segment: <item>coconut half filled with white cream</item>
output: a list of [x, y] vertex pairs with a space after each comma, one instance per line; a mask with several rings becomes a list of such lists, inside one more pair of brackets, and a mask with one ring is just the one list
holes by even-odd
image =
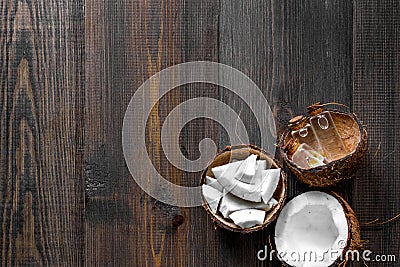
[[276, 254], [280, 260], [290, 266], [315, 267], [322, 267], [329, 266], [347, 259], [344, 256], [349, 249], [360, 249], [359, 225], [354, 213], [346, 202], [339, 196], [335, 194], [329, 194], [318, 191], [311, 191], [302, 194], [294, 198], [285, 205], [278, 217], [275, 229], [275, 244]]
[[249, 145], [241, 145], [233, 147], [228, 147], [218, 155], [202, 175], [201, 186], [202, 184], [202, 194], [204, 202], [203, 206], [210, 215], [215, 224], [223, 228], [236, 232], [247, 233], [259, 230], [266, 226], [275, 219], [286, 197], [286, 177], [274, 160], [259, 148]]

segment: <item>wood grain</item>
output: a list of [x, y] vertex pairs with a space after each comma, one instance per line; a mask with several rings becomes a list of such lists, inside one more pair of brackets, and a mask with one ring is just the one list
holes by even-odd
[[82, 79], [83, 67], [82, 54], [83, 50], [82, 27], [82, 3], [78, 1], [67, 1], [60, 3], [50, 3], [39, 1], [2, 1], [0, 5], [1, 74], [0, 107], [1, 116], [0, 129], [0, 188], [1, 254], [0, 259], [2, 266], [30, 266], [57, 265], [76, 266], [83, 262], [83, 226], [82, 217], [83, 205], [82, 146], [83, 94]]
[[[122, 153], [121, 140], [122, 123], [125, 110], [136, 89], [152, 75], [164, 68], [186, 61], [199, 60], [216, 60], [217, 44], [216, 18], [218, 2], [205, 1], [201, 2], [189, 1], [163, 0], [165, 1], [120, 1], [112, 2], [86, 1], [86, 114], [90, 114], [86, 119], [85, 135], [86, 181], [85, 191], [86, 195], [85, 224], [86, 237], [85, 262], [88, 266], [99, 265], [132, 266], [188, 266], [199, 262], [196, 252], [202, 255], [200, 260], [210, 265], [214, 260], [208, 256], [209, 249], [200, 250], [205, 243], [204, 235], [199, 236], [197, 231], [206, 225], [212, 232], [212, 226], [201, 209], [190, 210], [171, 206], [161, 203], [147, 195], [137, 186], [127, 170]], [[182, 101], [200, 94], [197, 85], [179, 87], [169, 93], [153, 108], [146, 127], [148, 153], [158, 171], [172, 182], [189, 186], [197, 185], [199, 174], [186, 175], [169, 164], [163, 153], [160, 141], [161, 126], [169, 112]], [[212, 132], [213, 123], [197, 121], [183, 129], [182, 151], [190, 158], [198, 156], [197, 144], [202, 137]], [[212, 87], [206, 86], [207, 90], [200, 96], [216, 94]]]
[[[391, 218], [400, 212], [400, 197], [397, 193], [400, 189], [400, 182], [398, 178], [400, 174], [399, 164], [400, 150], [400, 61], [400, 5], [398, 1], [355, 1], [354, 26], [354, 61], [353, 66], [354, 74], [353, 104], [354, 110], [360, 117], [368, 129], [370, 148], [365, 161], [355, 183], [353, 198], [354, 208], [361, 222], [365, 223], [377, 219], [382, 222]], [[383, 225], [362, 226], [362, 238], [369, 241], [366, 245], [367, 249], [373, 251], [373, 255], [380, 254], [395, 254], [398, 262], [400, 247], [398, 240], [400, 236], [399, 220]], [[399, 266], [396, 262], [379, 263], [379, 266]]]
[[[221, 0], [221, 5], [219, 47], [219, 61], [243, 71], [259, 86], [268, 100], [275, 116], [278, 134], [280, 134], [290, 118], [299, 114], [305, 114], [307, 106], [318, 101], [327, 102], [338, 102], [351, 105], [351, 85], [352, 3], [348, 1], [318, 1], [314, 0], [300, 1], [248, 1], [248, 2]], [[256, 234], [250, 238], [241, 238], [234, 235], [225, 233], [218, 242], [225, 247], [220, 251], [223, 259], [236, 266], [260, 265], [264, 263], [257, 260], [257, 252], [267, 244], [265, 233]], [[257, 130], [255, 118], [243, 102], [233, 95], [224, 92], [220, 95], [222, 100], [241, 112], [241, 116], [250, 134], [250, 142], [257, 145], [261, 144], [260, 134]], [[288, 183], [289, 197], [309, 189], [295, 181], [294, 176], [290, 175]], [[226, 137], [221, 137], [223, 144], [227, 143]], [[275, 261], [271, 266], [280, 266], [279, 262]], [[224, 266], [225, 262], [219, 262], [218, 265]]]

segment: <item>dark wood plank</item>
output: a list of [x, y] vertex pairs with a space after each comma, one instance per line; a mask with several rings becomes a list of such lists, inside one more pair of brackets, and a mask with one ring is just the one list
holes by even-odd
[[[367, 127], [369, 135], [369, 150], [363, 168], [359, 173], [354, 187], [353, 204], [361, 222], [368, 222], [379, 218], [381, 222], [392, 217], [400, 212], [400, 197], [397, 193], [400, 189], [400, 182], [398, 178], [400, 174], [399, 162], [400, 150], [400, 61], [400, 5], [398, 1], [380, 1], [376, 0], [364, 1], [357, 1], [355, 2], [354, 25], [354, 77], [353, 104], [354, 110], [359, 116]], [[385, 225], [366, 226], [362, 227], [362, 238], [369, 241], [365, 248], [372, 250], [374, 254], [396, 254], [398, 260], [400, 248], [399, 243], [400, 233], [399, 220]], [[398, 266], [398, 262], [393, 263], [379, 263], [379, 266]]]
[[[218, 62], [218, 32], [219, 4], [218, 0], [210, 0], [200, 1], [190, 0], [185, 2], [184, 20], [182, 27], [185, 34], [184, 41], [185, 45], [184, 62], [195, 61], [209, 61]], [[218, 246], [214, 245], [218, 242], [218, 235], [209, 217], [201, 206], [200, 207], [190, 208], [185, 212], [190, 216], [185, 217], [186, 233], [185, 242], [187, 243], [186, 248], [182, 257], [186, 266], [216, 266], [219, 261], [220, 252]], [[187, 158], [192, 159], [197, 159], [200, 155], [198, 147], [199, 141], [205, 138], [211, 138], [218, 148], [220, 147], [218, 135], [220, 126], [214, 121], [206, 119], [199, 119], [191, 122], [184, 129], [181, 135], [181, 144], [187, 153]], [[201, 97], [218, 98], [219, 94], [219, 87], [207, 84], [193, 84], [187, 86], [186, 91], [180, 91], [182, 95], [182, 101], [189, 98]], [[185, 173], [184, 176], [189, 180], [182, 185], [190, 186], [198, 186], [200, 173], [198, 173]]]
[[82, 148], [83, 92], [83, 63], [82, 58], [83, 48], [82, 1], [47, 2], [39, 1], [2, 1], [0, 5], [0, 61], [1, 69], [0, 80], [1, 84], [0, 93], [0, 215], [1, 227], [0, 232], [1, 266], [80, 266], [83, 261], [83, 224], [82, 220], [83, 202]]
[[[276, 117], [278, 133], [285, 127], [289, 119], [294, 115], [306, 112], [306, 107], [316, 101], [331, 102], [335, 101], [351, 105], [352, 35], [352, 1], [319, 1], [315, 0], [299, 1], [290, 0], [282, 1], [239, 1], [221, 0], [219, 47], [219, 60], [242, 71], [255, 81], [267, 98]], [[223, 233], [215, 247], [223, 247], [220, 251], [221, 265], [227, 262], [236, 266], [245, 266], [263, 264], [256, 257], [258, 250], [264, 247], [266, 240], [265, 233], [260, 233], [250, 237], [242, 237], [227, 233]], [[261, 143], [260, 134], [257, 130], [256, 122], [246, 105], [233, 95], [224, 92], [220, 95], [222, 100], [241, 112], [241, 116], [249, 130], [250, 142], [257, 145]], [[299, 185], [291, 176], [289, 182], [289, 196], [307, 189]], [[221, 144], [227, 144], [227, 137], [221, 137]], [[275, 266], [281, 266], [276, 261]]]
[[[165, 266], [212, 265], [217, 254], [205, 246], [206, 242], [212, 242], [213, 232], [212, 226], [202, 209], [187, 209], [171, 206], [161, 203], [150, 197], [136, 185], [125, 165], [121, 144], [121, 130], [125, 110], [136, 89], [149, 77], [164, 68], [183, 62], [195, 60], [217, 60], [217, 18], [218, 2], [214, 1], [118, 1], [110, 2], [86, 1], [86, 18], [86, 100], [85, 147], [86, 151], [85, 184], [86, 201], [85, 220], [86, 239], [85, 262], [88, 266], [99, 265], [132, 266]], [[198, 96], [212, 96], [217, 94], [212, 86], [206, 86], [207, 90], [201, 91], [197, 85], [181, 87], [167, 94], [153, 110], [147, 124], [148, 152], [154, 164], [161, 174], [174, 183], [190, 186], [197, 185], [199, 174], [185, 174], [170, 165], [163, 153], [160, 141], [161, 126], [169, 112], [182, 101]], [[216, 125], [206, 121], [195, 121], [187, 126], [183, 131], [181, 143], [182, 149], [191, 159], [198, 157], [198, 141], [205, 137], [211, 137], [216, 133], [211, 129]]]
[[[138, 87], [146, 78], [149, 72], [154, 72], [147, 63], [145, 44], [148, 32], [145, 28], [146, 22], [146, 6], [152, 6], [151, 1], [146, 5], [145, 1], [86, 1], [85, 10], [85, 50], [86, 74], [85, 87], [86, 97], [85, 144], [85, 234], [86, 245], [85, 252], [85, 266], [111, 266], [138, 265], [140, 258], [146, 259], [150, 250], [149, 245], [139, 246], [141, 240], [146, 238], [148, 232], [143, 229], [145, 222], [140, 219], [145, 212], [135, 208], [134, 203], [142, 197], [143, 193], [133, 185], [133, 181], [125, 165], [121, 145], [121, 131], [124, 112], [134, 87]], [[154, 40], [158, 34], [152, 26], [154, 34], [149, 36], [152, 47], [158, 47]], [[154, 11], [160, 14], [162, 7], [158, 6]], [[128, 75], [136, 79], [132, 85], [131, 79], [127, 79]], [[142, 23], [132, 23], [140, 20]]]

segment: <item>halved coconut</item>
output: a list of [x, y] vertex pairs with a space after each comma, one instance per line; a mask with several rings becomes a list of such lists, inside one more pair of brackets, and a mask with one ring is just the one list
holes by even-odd
[[[229, 192], [230, 196], [221, 199], [220, 207], [224, 213], [226, 218], [220, 213], [212, 212], [216, 208], [210, 206], [205, 199], [204, 208], [210, 216], [215, 225], [231, 231], [243, 233], [248, 233], [260, 230], [267, 226], [275, 219], [283, 205], [286, 198], [287, 183], [285, 173], [281, 171], [280, 179], [277, 183], [276, 189], [273, 193], [268, 203], [263, 203], [260, 198], [261, 203], [253, 202], [254, 204], [247, 207], [240, 206], [240, 209], [232, 208], [232, 205], [241, 205], [242, 201], [230, 201], [231, 198], [237, 198]], [[212, 183], [215, 177], [213, 171], [216, 167], [244, 160], [250, 158], [249, 162], [254, 168], [254, 158], [249, 156], [253, 154], [257, 156], [257, 167], [259, 164], [265, 169], [279, 169], [278, 164], [264, 150], [252, 145], [239, 145], [235, 146], [229, 146], [217, 155], [213, 161], [203, 173], [201, 179], [201, 185]], [[244, 187], [246, 185], [251, 186], [258, 181], [250, 180], [249, 176], [252, 175], [258, 177], [257, 171], [254, 175], [252, 170], [243, 170], [242, 173], [249, 173], [245, 177], [245, 181], [243, 181], [232, 173], [232, 178], [236, 180], [236, 184], [240, 181]], [[242, 218], [247, 214], [254, 216], [254, 220], [258, 225], [250, 227], [246, 227], [246, 223]], [[265, 212], [265, 218], [259, 223], [260, 214]], [[261, 212], [251, 210], [253, 209], [261, 209]], [[235, 220], [240, 226], [235, 224]], [[258, 189], [261, 193], [262, 188]], [[271, 193], [265, 192], [266, 195]], [[203, 199], [205, 197], [203, 192]], [[233, 212], [234, 209], [237, 213]], [[267, 175], [268, 173], [263, 174]]]
[[285, 205], [278, 217], [275, 229], [275, 238], [274, 238], [276, 254], [281, 261], [291, 266], [314, 267], [323, 267], [330, 266], [345, 259], [344, 254], [350, 249], [358, 249], [361, 247], [360, 243], [359, 224], [355, 216], [353, 211], [344, 199], [334, 193], [330, 194], [318, 191], [311, 191], [302, 194], [294, 198]]
[[[348, 152], [344, 157], [337, 158], [327, 164], [309, 169], [302, 168], [292, 161], [292, 157], [296, 149], [291, 149], [294, 139], [291, 134], [291, 130], [287, 129], [283, 132], [278, 145], [280, 154], [284, 162], [300, 181], [312, 187], [321, 187], [333, 186], [342, 180], [352, 178], [360, 166], [367, 148], [367, 132], [355, 114], [343, 112], [335, 110], [329, 110], [338, 132], [343, 141], [343, 144]], [[317, 103], [312, 105], [307, 109], [312, 117], [325, 109], [321, 103]], [[338, 145], [338, 153], [341, 151]]]

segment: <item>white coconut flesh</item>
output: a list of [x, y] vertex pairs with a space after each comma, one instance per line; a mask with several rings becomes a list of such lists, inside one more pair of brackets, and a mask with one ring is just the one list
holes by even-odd
[[202, 187], [202, 193], [205, 199], [213, 213], [220, 213], [224, 218], [230, 219], [237, 225], [242, 228], [247, 228], [264, 223], [263, 222], [267, 211], [271, 210], [279, 202], [272, 197], [278, 185], [280, 177], [280, 169], [266, 169], [268, 163], [264, 160], [257, 160], [257, 155], [250, 155], [248, 158], [212, 168], [212, 172], [217, 179], [207, 176], [205, 183]]
[[208, 204], [213, 212], [216, 213], [217, 211], [218, 206], [222, 197], [222, 192], [209, 185], [205, 184], [206, 185], [202, 185], [202, 192], [205, 199]]
[[266, 211], [254, 209], [244, 209], [246, 210], [241, 210], [233, 212], [230, 216], [234, 223], [242, 228], [248, 228], [258, 224], [262, 224], [266, 213]]
[[272, 198], [268, 203], [260, 202], [253, 202], [247, 201], [225, 191], [221, 200], [219, 208], [219, 212], [223, 215], [224, 218], [230, 218], [230, 216], [233, 212], [241, 210], [252, 209], [257, 209], [265, 211], [269, 211], [271, 208], [277, 204], [276, 200]]
[[239, 167], [236, 171], [234, 177], [235, 179], [244, 183], [250, 184], [252, 181], [254, 176], [255, 176], [257, 164], [257, 155], [252, 154], [241, 163]]
[[311, 191], [302, 194], [294, 198], [284, 206], [276, 222], [275, 235], [275, 241], [278, 257], [283, 261], [292, 266], [313, 267], [320, 267], [332, 265], [342, 253], [348, 238], [348, 224], [345, 213], [342, 206], [336, 198], [326, 193], [315, 191]]
[[214, 178], [207, 176], [206, 177], [206, 184], [212, 187], [220, 192], [223, 192], [223, 188], [221, 184]]
[[260, 194], [262, 199], [264, 202], [268, 202], [272, 197], [272, 196], [276, 189], [279, 182], [280, 176], [280, 169], [269, 169], [271, 170], [266, 170], [261, 172], [267, 176], [264, 178], [264, 182], [263, 183], [262, 181]]

